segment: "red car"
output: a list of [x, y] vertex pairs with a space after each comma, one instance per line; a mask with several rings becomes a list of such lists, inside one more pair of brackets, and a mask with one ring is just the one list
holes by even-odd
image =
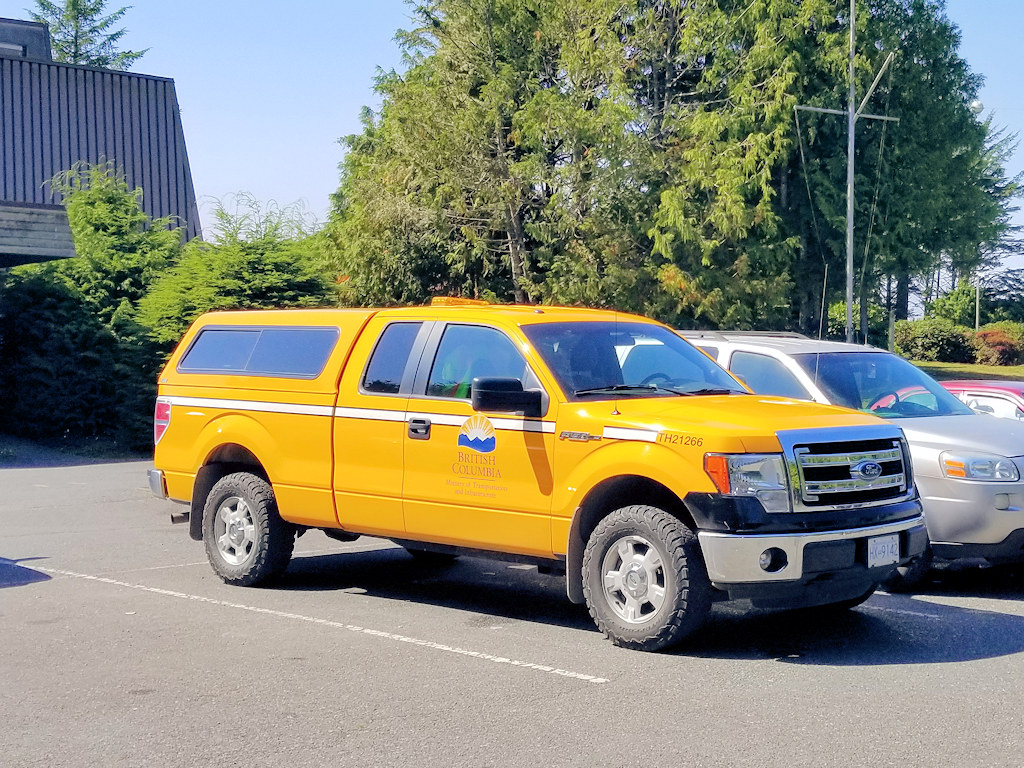
[[1024, 381], [992, 380], [949, 380], [939, 382], [944, 387], [976, 412], [1012, 419], [1024, 420]]

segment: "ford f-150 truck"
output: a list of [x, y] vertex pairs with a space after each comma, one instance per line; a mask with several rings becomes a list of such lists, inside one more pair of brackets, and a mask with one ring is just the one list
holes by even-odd
[[189, 523], [191, 537], [203, 541], [213, 568], [226, 583], [254, 586], [285, 571], [297, 535], [315, 527], [342, 541], [365, 535], [390, 538], [413, 552], [466, 553], [510, 559], [565, 573], [569, 600], [586, 603], [598, 627], [617, 645], [654, 651], [694, 633], [716, 600], [745, 598], [767, 607], [852, 606], [864, 601], [886, 577], [924, 552], [926, 535], [904, 438], [898, 426], [841, 408], [755, 395], [669, 328], [647, 319], [608, 311], [447, 301], [416, 308], [245, 311], [207, 313], [189, 329], [161, 372], [154, 419], [155, 465], [148, 476], [153, 493], [188, 505], [171, 519]]

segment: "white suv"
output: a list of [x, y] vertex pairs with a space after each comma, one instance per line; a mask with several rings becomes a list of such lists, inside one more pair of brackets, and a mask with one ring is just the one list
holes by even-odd
[[1024, 562], [1024, 425], [974, 412], [925, 373], [897, 355], [873, 347], [811, 339], [797, 334], [686, 332], [680, 334], [710, 355], [757, 393], [840, 405], [893, 419], [902, 427], [910, 446], [916, 483], [921, 495], [931, 545], [929, 551], [913, 565], [900, 571], [900, 578], [891, 587], [908, 587], [923, 577], [933, 561], [983, 557], [991, 562]]

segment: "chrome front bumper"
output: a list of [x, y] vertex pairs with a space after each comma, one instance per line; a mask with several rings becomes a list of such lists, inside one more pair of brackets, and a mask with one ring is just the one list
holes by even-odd
[[[864, 540], [877, 536], [916, 531], [923, 534], [925, 529], [924, 518], [920, 516], [906, 520], [874, 526], [808, 533], [766, 534], [736, 534], [717, 532], [699, 532], [698, 537], [710, 580], [717, 585], [794, 582], [804, 578], [804, 550], [810, 544]], [[761, 567], [761, 554], [770, 549], [782, 550], [786, 556], [786, 565], [773, 573]], [[922, 553], [920, 551], [903, 551], [901, 546], [900, 563]], [[906, 536], [900, 538], [905, 542], [913, 539], [927, 541], [925, 536]]]

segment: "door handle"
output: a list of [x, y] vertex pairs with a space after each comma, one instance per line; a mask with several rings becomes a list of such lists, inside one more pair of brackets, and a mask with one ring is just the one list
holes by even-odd
[[408, 435], [412, 439], [426, 440], [430, 438], [431, 423], [429, 419], [425, 418], [411, 418], [408, 422]]

